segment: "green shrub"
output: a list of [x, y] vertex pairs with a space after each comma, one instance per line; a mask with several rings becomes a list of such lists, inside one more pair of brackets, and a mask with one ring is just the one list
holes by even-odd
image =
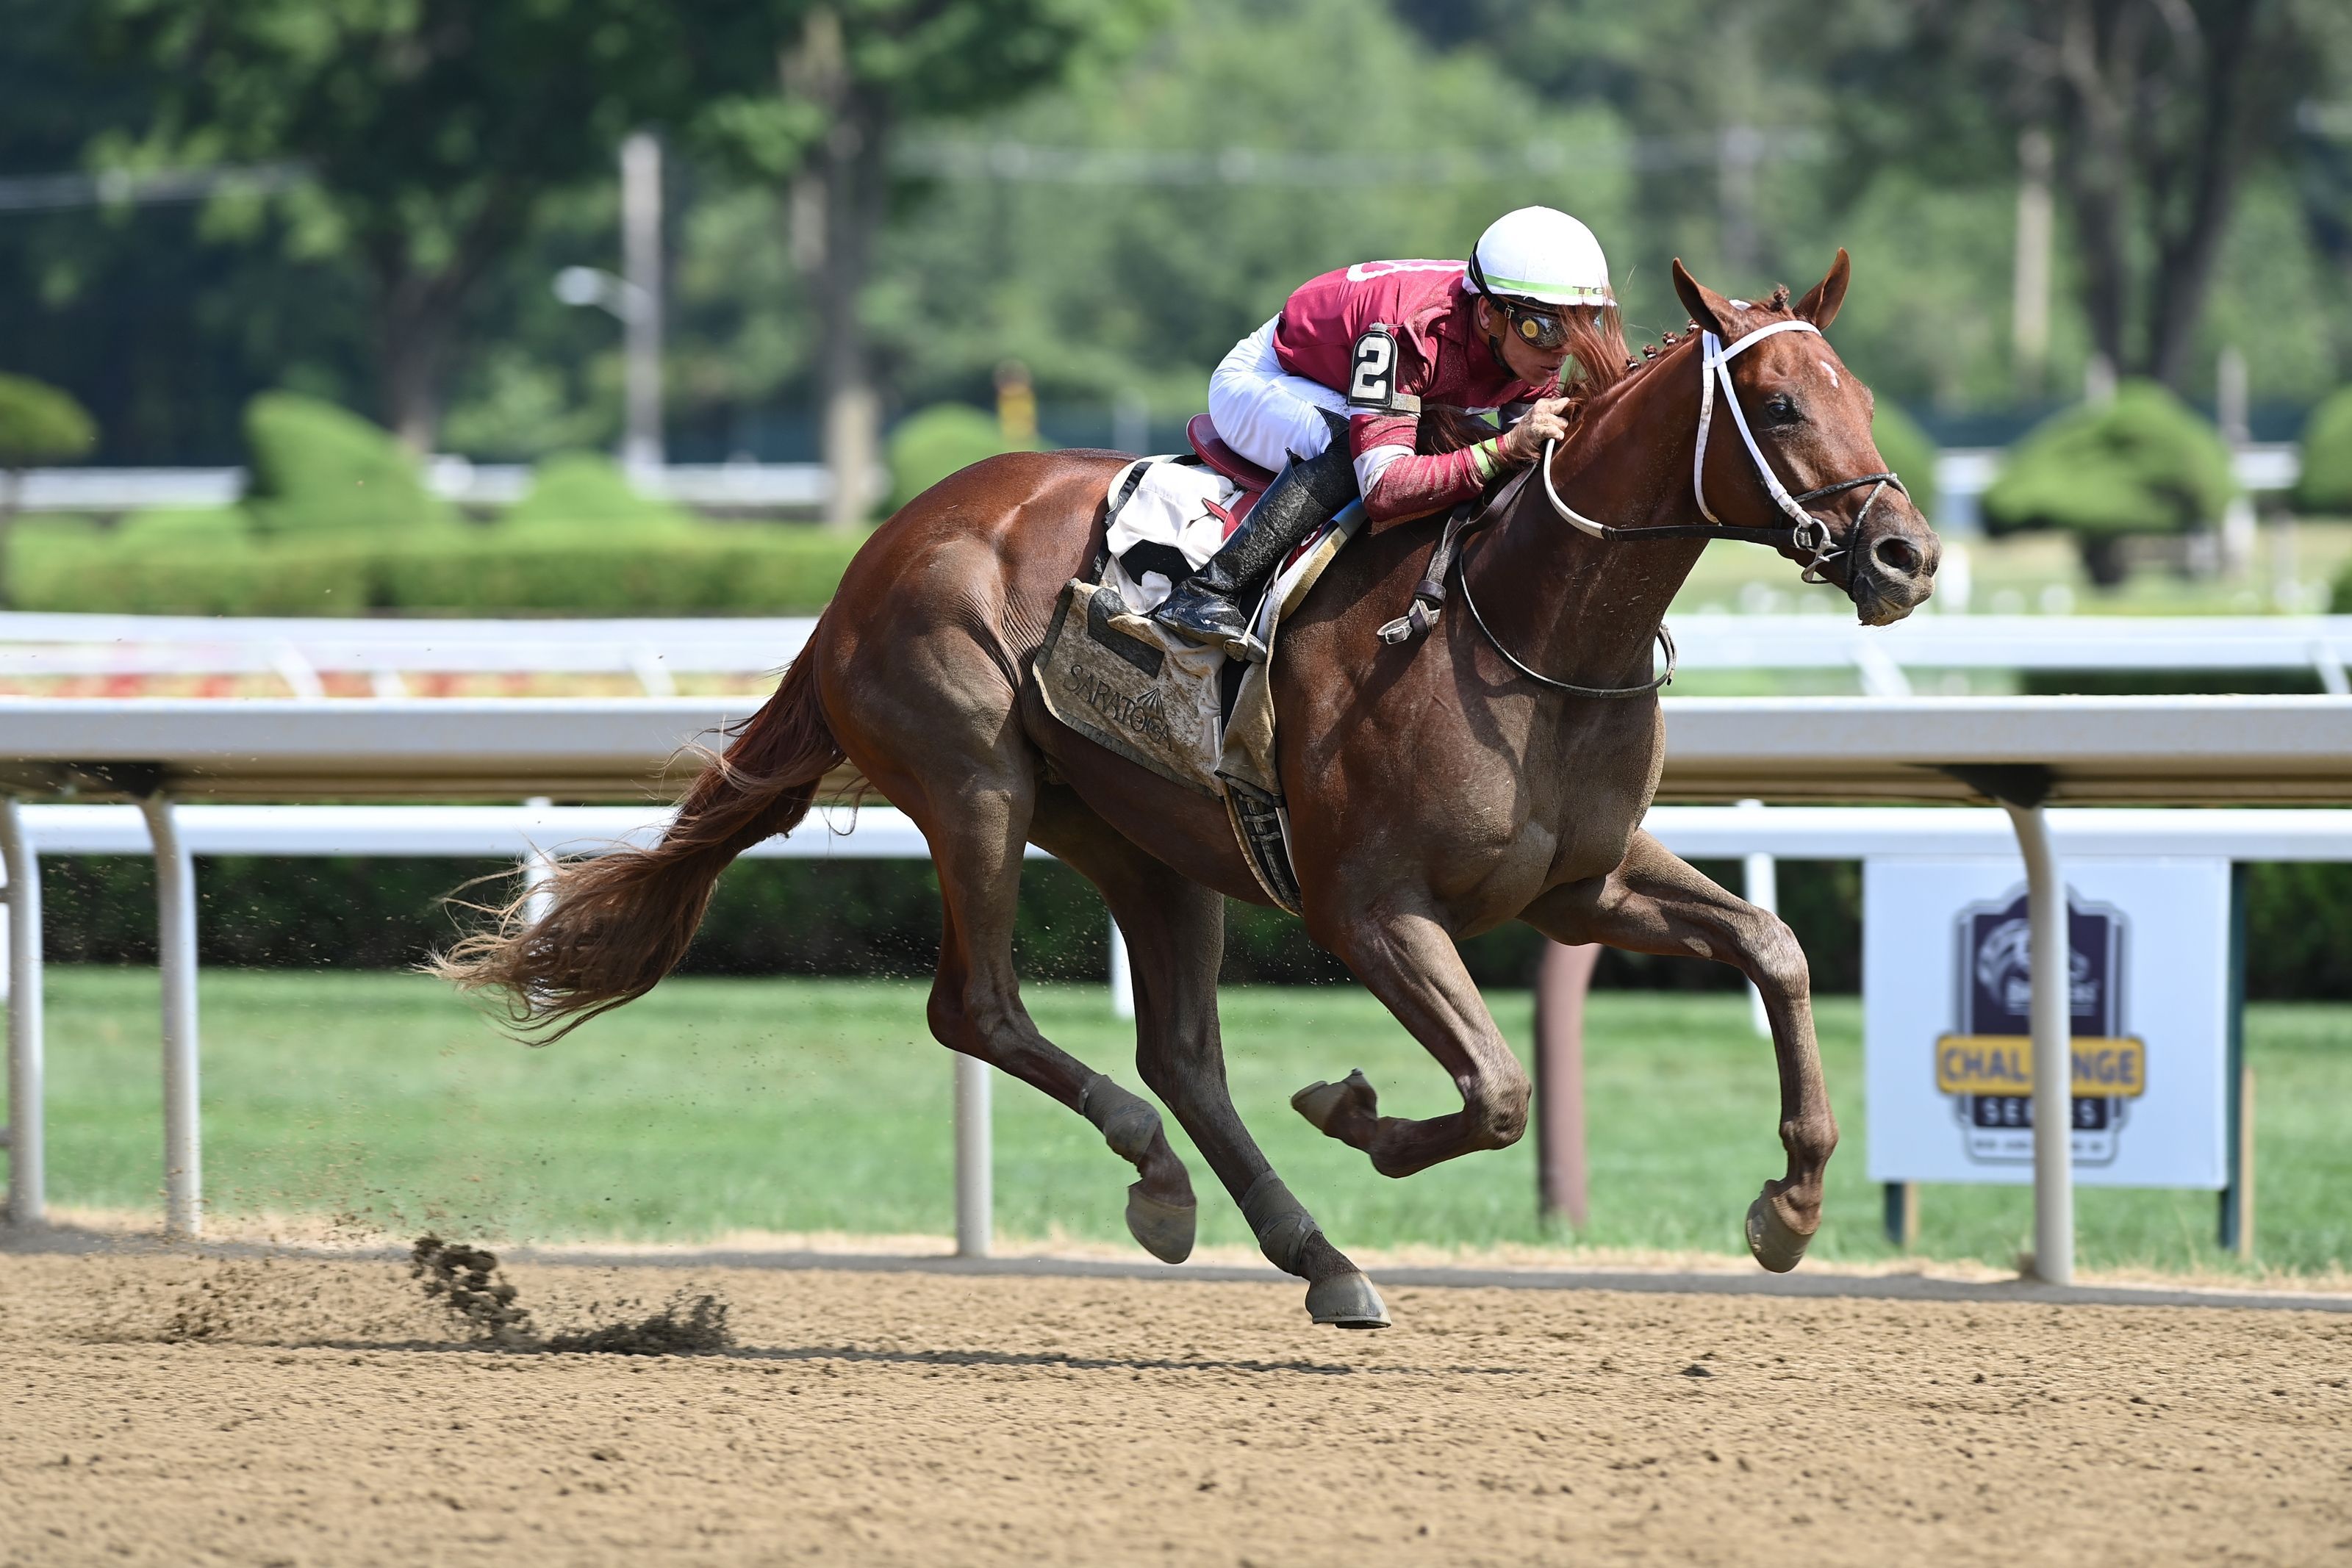
[[103, 544], [110, 535], [95, 518], [76, 514], [43, 513], [21, 516], [15, 524], [15, 538], [19, 547], [36, 549]]
[[119, 534], [93, 538], [20, 540], [15, 561], [19, 576], [18, 601], [24, 608], [62, 612], [156, 613], [338, 615], [362, 613], [371, 604], [371, 551], [362, 544], [320, 539], [260, 540], [236, 536], [187, 539], [145, 540]]
[[135, 541], [143, 546], [190, 544], [245, 543], [252, 538], [252, 519], [241, 507], [206, 508], [150, 508], [129, 515], [118, 524], [112, 538], [121, 543]]
[[421, 610], [533, 610], [616, 614], [698, 611], [761, 613], [814, 612], [828, 601], [861, 538], [783, 527], [699, 525], [655, 543], [641, 538], [607, 541], [493, 528], [453, 541], [418, 541], [386, 553], [382, 563], [384, 602]]
[[2214, 427], [2159, 384], [2137, 381], [2126, 383], [2106, 406], [2074, 408], [2042, 423], [2020, 443], [1982, 499], [1987, 530], [1996, 535], [2034, 528], [2058, 528], [2086, 535], [2177, 534], [2217, 521], [2236, 488], [2228, 449]]
[[28, 378], [0, 373], [0, 469], [26, 468], [81, 457], [95, 444], [96, 429], [91, 418], [69, 394]]
[[454, 509], [428, 491], [414, 458], [386, 431], [333, 404], [288, 392], [268, 392], [252, 399], [244, 417], [253, 479], [245, 504], [259, 531], [268, 535], [397, 538], [423, 530], [450, 528], [458, 521]]
[[552, 455], [536, 465], [530, 492], [499, 518], [499, 529], [557, 532], [605, 539], [669, 534], [698, 526], [698, 519], [691, 514], [666, 501], [646, 497], [635, 490], [620, 466], [602, 455], [582, 451]]
[[2129, 535], [2180, 534], [2215, 523], [2236, 489], [2230, 453], [2216, 429], [2166, 389], [2151, 382], [2126, 382], [2105, 407], [2082, 406], [2055, 416], [2027, 435], [2013, 450], [1980, 504], [1987, 531], [1996, 537], [2025, 529], [2057, 528], [2074, 534], [2092, 580], [2102, 586], [2115, 586], [2126, 575], [2119, 543]]
[[1934, 522], [1939, 499], [1936, 473], [1939, 448], [1931, 436], [1904, 411], [1891, 402], [1881, 402], [1874, 412], [1873, 434], [1885, 467], [1898, 476], [1920, 513]]
[[2294, 497], [2297, 508], [2307, 513], [2352, 516], [2352, 387], [2345, 387], [2323, 401], [2310, 414], [2300, 444], [2301, 475]]
[[973, 464], [1017, 448], [1005, 438], [996, 418], [976, 408], [957, 402], [932, 405], [908, 417], [892, 431], [887, 443], [887, 457], [892, 484], [889, 506], [894, 510], [948, 476]]
[[338, 615], [381, 608], [478, 614], [520, 611], [617, 615], [703, 612], [751, 614], [809, 613], [824, 608], [865, 536], [794, 526], [681, 523], [661, 538], [583, 538], [574, 530], [452, 528], [387, 542], [320, 536], [268, 537], [238, 530], [238, 512], [149, 512], [108, 533], [81, 519], [39, 518], [19, 528], [8, 553], [24, 608], [78, 612]]

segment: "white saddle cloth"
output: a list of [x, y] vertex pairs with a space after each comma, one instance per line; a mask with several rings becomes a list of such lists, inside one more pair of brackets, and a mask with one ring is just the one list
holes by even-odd
[[1139, 545], [1168, 547], [1180, 552], [1188, 569], [1198, 569], [1223, 544], [1231, 513], [1244, 496], [1240, 486], [1205, 465], [1162, 457], [1146, 457], [1121, 469], [1112, 481], [1108, 496], [1115, 510], [1107, 538], [1111, 556], [1101, 580], [1118, 590], [1129, 610], [1146, 615], [1166, 600], [1174, 588], [1169, 574], [1157, 570], [1130, 570], [1124, 558]]
[[[1172, 549], [1181, 556], [1187, 570], [1196, 570], [1221, 548], [1229, 533], [1229, 517], [1244, 497], [1241, 486], [1204, 465], [1161, 456], [1139, 459], [1118, 471], [1107, 492], [1113, 514], [1106, 537], [1110, 554], [1100, 580], [1116, 591], [1131, 612], [1145, 616], [1163, 603], [1174, 588], [1169, 574], [1139, 562], [1132, 567], [1127, 558], [1138, 544]], [[1254, 632], [1263, 640], [1271, 624], [1275, 610], [1298, 579], [1318, 545], [1334, 531], [1336, 520], [1318, 527], [1287, 556], [1254, 605], [1244, 605]]]

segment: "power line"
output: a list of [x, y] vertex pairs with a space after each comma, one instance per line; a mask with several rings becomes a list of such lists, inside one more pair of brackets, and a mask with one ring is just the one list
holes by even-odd
[[1095, 186], [1270, 186], [1307, 188], [1492, 183], [1531, 175], [1549, 176], [1580, 168], [1630, 169], [1643, 173], [1712, 166], [1727, 159], [1747, 163], [1814, 161], [1824, 155], [1825, 140], [1816, 132], [1734, 127], [1718, 133], [1574, 142], [1545, 139], [1501, 149], [1437, 149], [1391, 153], [1301, 152], [1245, 148], [1173, 150], [1071, 147], [1004, 141], [929, 139], [901, 142], [892, 161], [900, 173], [952, 180]]
[[310, 177], [306, 166], [293, 162], [255, 165], [142, 171], [110, 169], [94, 172], [0, 177], [0, 213], [31, 213], [76, 210], [93, 207], [196, 202], [227, 191], [264, 194], [289, 189]]

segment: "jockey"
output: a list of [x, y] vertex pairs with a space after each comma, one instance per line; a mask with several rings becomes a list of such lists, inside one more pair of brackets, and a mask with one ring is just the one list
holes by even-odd
[[[1486, 230], [1468, 262], [1414, 260], [1364, 263], [1312, 278], [1290, 296], [1280, 314], [1238, 343], [1213, 374], [1208, 399], [1212, 423], [1228, 446], [1279, 476], [1218, 552], [1175, 588], [1152, 618], [1180, 635], [1255, 660], [1265, 656], [1237, 599], [1258, 587], [1301, 540], [1360, 493], [1372, 522], [1432, 513], [1475, 496], [1496, 475], [1529, 463], [1567, 429], [1559, 382], [1570, 358], [1622, 351], [1604, 255], [1586, 225], [1554, 208], [1527, 207], [1505, 214]], [[1421, 453], [1423, 413], [1452, 409], [1472, 416], [1520, 404], [1533, 405], [1504, 432], [1449, 452]]]

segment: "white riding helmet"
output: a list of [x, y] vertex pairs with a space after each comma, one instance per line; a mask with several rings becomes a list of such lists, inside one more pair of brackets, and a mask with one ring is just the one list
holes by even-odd
[[1490, 225], [1480, 238], [1466, 268], [1465, 284], [1475, 291], [1557, 306], [1596, 306], [1614, 303], [1606, 261], [1598, 241], [1587, 226], [1570, 214], [1549, 207], [1528, 206], [1507, 213]]

